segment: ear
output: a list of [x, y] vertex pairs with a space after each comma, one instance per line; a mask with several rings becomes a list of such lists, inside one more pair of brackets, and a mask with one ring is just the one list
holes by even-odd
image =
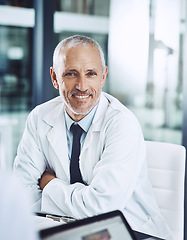
[[56, 89], [59, 89], [59, 85], [57, 80], [55, 71], [54, 71], [53, 67], [50, 67], [50, 72], [51, 78], [53, 85]]
[[102, 77], [101, 87], [103, 87], [105, 84], [108, 71], [108, 67], [106, 65], [105, 70]]

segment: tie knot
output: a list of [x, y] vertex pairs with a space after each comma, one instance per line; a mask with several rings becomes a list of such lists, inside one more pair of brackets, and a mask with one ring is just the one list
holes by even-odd
[[76, 124], [72, 124], [70, 128], [71, 132], [73, 133], [73, 137], [80, 138], [82, 134], [83, 130], [84, 131], [78, 124], [74, 125]]

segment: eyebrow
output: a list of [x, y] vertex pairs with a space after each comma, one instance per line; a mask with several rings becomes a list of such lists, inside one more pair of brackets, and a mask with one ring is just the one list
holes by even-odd
[[65, 70], [66, 72], [70, 71], [71, 72], [75, 72], [73, 71], [77, 72], [77, 70], [75, 69], [69, 69]]
[[98, 72], [97, 71], [94, 67], [93, 69], [90, 69], [86, 70], [87, 72], [92, 71]]
[[[74, 69], [69, 69], [65, 70], [65, 72], [80, 72], [78, 70]], [[86, 72], [90, 72], [93, 71], [98, 72], [97, 69], [93, 68], [94, 69], [87, 69]]]

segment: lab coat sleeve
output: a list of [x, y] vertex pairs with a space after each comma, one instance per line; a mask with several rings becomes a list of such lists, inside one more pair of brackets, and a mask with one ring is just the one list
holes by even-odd
[[40, 211], [41, 205], [41, 191], [38, 185], [38, 181], [45, 170], [46, 169], [46, 165], [45, 158], [40, 148], [40, 143], [37, 136], [37, 129], [36, 125], [37, 121], [37, 113], [36, 109], [32, 111], [28, 117], [22, 139], [18, 147], [17, 154], [14, 165], [14, 171], [21, 180], [25, 187], [32, 200], [32, 210], [35, 211]]
[[[103, 134], [104, 143], [103, 146], [103, 150], [99, 160], [93, 170], [93, 178], [90, 185], [86, 186], [80, 183], [76, 183], [71, 185], [57, 178], [48, 183], [44, 189], [42, 195], [42, 211], [57, 214], [71, 216], [78, 219], [117, 209], [122, 210], [132, 195], [139, 178], [141, 170], [145, 162], [145, 144], [139, 124], [134, 118], [124, 119], [121, 117], [117, 117], [99, 134]], [[91, 143], [89, 147], [94, 148]], [[121, 122], [123, 125], [121, 128]]]

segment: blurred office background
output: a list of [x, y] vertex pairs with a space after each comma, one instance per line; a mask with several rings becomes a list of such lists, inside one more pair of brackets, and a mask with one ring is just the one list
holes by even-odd
[[52, 55], [55, 45], [64, 38], [76, 34], [81, 34], [92, 37], [99, 42], [104, 51], [109, 71], [107, 82], [103, 90], [112, 94], [133, 111], [139, 120], [146, 140], [154, 140], [182, 144], [184, 132], [184, 111], [183, 102], [186, 97], [187, 92], [183, 91], [184, 77], [185, 38], [186, 24], [186, 0], [75, 0], [0, 0], [0, 146], [1, 168], [7, 168], [11, 169], [16, 150], [22, 134], [27, 116], [33, 107], [59, 94], [52, 86], [49, 74], [49, 68], [52, 64]]
[[133, 111], [139, 120], [146, 140], [153, 140], [181, 144], [187, 147], [187, 72], [185, 68], [187, 56], [187, 24], [186, 20], [187, 0], [53, 0], [0, 0], [0, 168], [11, 170], [16, 151], [24, 129], [26, 118], [34, 106], [58, 95], [58, 93], [53, 87], [50, 79], [49, 68], [52, 64], [52, 56], [54, 48], [59, 41], [71, 35], [78, 34], [89, 36], [97, 40], [103, 49], [109, 70], [108, 78], [104, 90], [118, 98], [121, 102]]
[[187, 102], [187, 75], [185, 67], [187, 52], [187, 41], [185, 37], [187, 28], [186, 19], [187, 0], [53, 0], [0, 0], [0, 168], [5, 169], [11, 169], [18, 145], [21, 138], [28, 113], [37, 105], [58, 95], [58, 93], [52, 86], [49, 73], [49, 68], [52, 64], [52, 56], [54, 48], [58, 42], [66, 37], [76, 34], [82, 34], [93, 38], [98, 41], [103, 49], [109, 70], [108, 78], [104, 90], [118, 98], [121, 102], [133, 111], [139, 120], [146, 140], [154, 140], [187, 145], [187, 111], [184, 98]]

